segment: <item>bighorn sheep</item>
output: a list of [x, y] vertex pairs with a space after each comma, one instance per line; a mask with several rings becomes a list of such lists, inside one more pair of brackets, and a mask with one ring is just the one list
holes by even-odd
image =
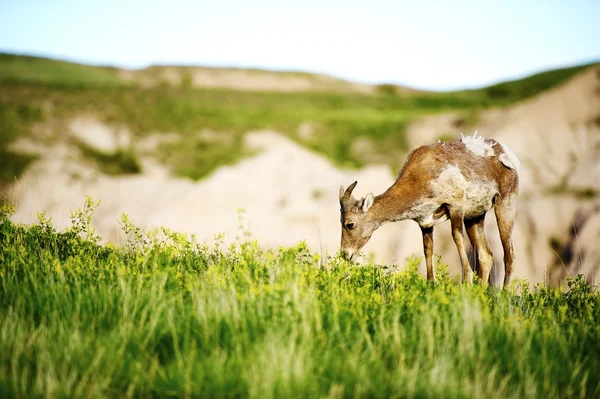
[[504, 253], [505, 274], [504, 285], [508, 284], [513, 269], [514, 253], [511, 236], [515, 218], [519, 176], [518, 177], [519, 161], [513, 152], [505, 146], [493, 140], [486, 140], [476, 134], [457, 140], [419, 147], [410, 153], [394, 184], [382, 194], [375, 197], [370, 193], [364, 198], [357, 200], [352, 196], [356, 181], [347, 188], [340, 187], [341, 222], [342, 226], [341, 248], [345, 256], [350, 259], [367, 243], [374, 231], [384, 223], [410, 219], [416, 221], [421, 227], [428, 280], [435, 281], [432, 257], [433, 253], [433, 226], [450, 218], [452, 235], [460, 257], [462, 269], [462, 282], [471, 283], [473, 277], [464, 244], [463, 229], [464, 224], [469, 238], [477, 253], [479, 262], [478, 277], [485, 285], [488, 281], [494, 258], [484, 231], [484, 221], [487, 210], [494, 208]]

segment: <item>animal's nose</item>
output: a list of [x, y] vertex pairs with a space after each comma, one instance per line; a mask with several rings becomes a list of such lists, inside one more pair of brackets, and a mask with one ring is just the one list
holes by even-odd
[[351, 261], [353, 259], [355, 254], [353, 250], [344, 248], [342, 251], [343, 257], [346, 259]]

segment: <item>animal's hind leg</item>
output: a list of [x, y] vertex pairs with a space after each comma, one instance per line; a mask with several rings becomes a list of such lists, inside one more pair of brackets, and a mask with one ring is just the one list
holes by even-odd
[[488, 241], [484, 231], [484, 226], [485, 214], [472, 219], [465, 220], [466, 231], [471, 242], [477, 253], [479, 263], [478, 276], [482, 284], [488, 284], [491, 270], [493, 263], [493, 255]]
[[433, 266], [433, 259], [432, 261], [433, 253], [433, 227], [421, 227], [423, 237], [423, 241], [424, 253], [426, 262], [427, 270], [427, 277], [428, 281], [435, 281], [435, 276]]
[[505, 275], [504, 282], [504, 286], [508, 285], [513, 270], [514, 252], [512, 241], [512, 233], [515, 220], [516, 208], [516, 197], [515, 195], [504, 198], [497, 198], [494, 204], [494, 209], [496, 217], [501, 241], [504, 253]]
[[462, 208], [456, 208], [452, 207], [448, 209], [451, 223], [452, 236], [456, 245], [460, 257], [462, 268], [462, 282], [470, 284], [472, 280], [473, 273], [470, 266], [464, 244], [463, 226], [464, 212]]

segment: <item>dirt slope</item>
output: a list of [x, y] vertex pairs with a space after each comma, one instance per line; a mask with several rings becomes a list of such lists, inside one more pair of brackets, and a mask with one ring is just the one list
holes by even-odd
[[[313, 249], [334, 252], [339, 248], [339, 206], [337, 196], [339, 186], [360, 179], [362, 190], [381, 191], [394, 180], [387, 167], [370, 167], [357, 171], [341, 171], [325, 159], [272, 132], [256, 132], [247, 134], [248, 145], [258, 150], [259, 154], [232, 166], [222, 167], [207, 179], [194, 183], [186, 179], [174, 178], [162, 167], [148, 159], [144, 161], [144, 171], [142, 175], [116, 177], [99, 174], [94, 169], [81, 165], [72, 149], [62, 144], [46, 151], [41, 161], [32, 167], [9, 191], [9, 195], [18, 205], [15, 220], [28, 223], [37, 221], [36, 213], [45, 210], [56, 226], [62, 228], [69, 225], [69, 211], [82, 206], [85, 195], [103, 201], [94, 218], [98, 234], [106, 240], [120, 242], [123, 238], [116, 221], [123, 211], [143, 229], [163, 226], [196, 235], [199, 240], [211, 242], [217, 233], [226, 233], [225, 242], [229, 243], [242, 235], [239, 209], [243, 210], [241, 225], [265, 246], [294, 245], [304, 239]], [[370, 249], [385, 255], [397, 237], [392, 234], [380, 234]], [[94, 121], [92, 131], [99, 134], [98, 122]], [[96, 142], [105, 141], [98, 137], [93, 137]], [[82, 127], [79, 120], [75, 126]], [[138, 143], [143, 148], [147, 143]]]
[[[352, 82], [326, 75], [300, 72], [273, 71], [254, 69], [191, 67], [167, 66], [153, 66], [139, 70], [130, 70], [122, 69], [116, 70], [118, 76], [125, 81], [138, 84], [142, 87], [153, 87], [161, 85], [178, 86], [187, 86], [201, 88], [215, 88], [254, 91], [270, 91], [293, 92], [314, 91], [337, 92], [355, 92], [369, 94], [375, 93], [378, 89], [375, 85]], [[393, 85], [395, 93], [402, 95], [416, 93], [416, 90], [401, 86]]]

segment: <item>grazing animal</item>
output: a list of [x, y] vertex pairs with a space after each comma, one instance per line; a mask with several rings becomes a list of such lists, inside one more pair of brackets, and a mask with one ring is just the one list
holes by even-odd
[[496, 217], [504, 254], [505, 274], [504, 285], [508, 284], [513, 270], [514, 254], [511, 236], [515, 219], [519, 177], [519, 160], [509, 148], [493, 140], [486, 140], [476, 133], [457, 140], [419, 147], [410, 153], [394, 184], [382, 194], [375, 197], [370, 193], [364, 198], [357, 200], [351, 195], [358, 182], [354, 181], [347, 189], [340, 187], [341, 222], [342, 226], [341, 249], [347, 258], [352, 259], [367, 242], [375, 230], [385, 223], [409, 219], [416, 221], [421, 227], [428, 280], [435, 281], [432, 257], [433, 253], [433, 225], [449, 219], [451, 223], [452, 236], [459, 253], [462, 269], [462, 283], [471, 283], [473, 277], [464, 244], [463, 229], [464, 224], [469, 238], [477, 253], [479, 262], [478, 277], [484, 284], [488, 283], [494, 257], [484, 231], [485, 214], [493, 207]]

